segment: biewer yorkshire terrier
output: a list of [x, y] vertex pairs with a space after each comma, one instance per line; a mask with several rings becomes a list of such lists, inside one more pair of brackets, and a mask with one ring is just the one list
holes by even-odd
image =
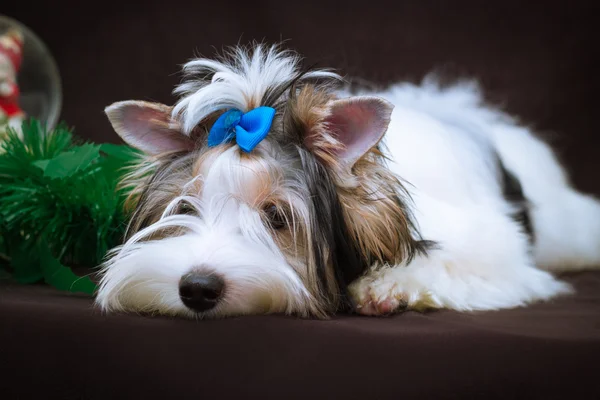
[[600, 201], [574, 190], [551, 148], [507, 114], [485, 105], [477, 85], [469, 82], [444, 87], [427, 78], [422, 85], [398, 84], [379, 92], [352, 92], [337, 73], [327, 70], [300, 70], [300, 58], [294, 53], [256, 44], [249, 48], [235, 47], [217, 60], [198, 58], [183, 65], [184, 81], [174, 91], [180, 97], [174, 106], [141, 101], [121, 101], [106, 108], [106, 114], [119, 136], [145, 154], [122, 182], [131, 191], [126, 203], [132, 214], [124, 244], [113, 251], [103, 266], [96, 302], [102, 309], [205, 318], [250, 314], [282, 313], [323, 319], [343, 309], [365, 315], [384, 315], [404, 310], [449, 309], [462, 311], [506, 309], [550, 299], [573, 290], [551, 273], [600, 266]]

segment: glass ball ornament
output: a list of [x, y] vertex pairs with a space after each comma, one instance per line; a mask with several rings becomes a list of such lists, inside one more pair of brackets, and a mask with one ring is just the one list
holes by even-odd
[[25, 114], [25, 119], [34, 118], [44, 124], [50, 129], [54, 128], [58, 122], [62, 104], [62, 87], [58, 68], [55, 61], [46, 45], [31, 29], [14, 19], [0, 14], [0, 37], [12, 29], [18, 31], [22, 36], [22, 42], [20, 67], [16, 73], [16, 79], [19, 91], [18, 104]]

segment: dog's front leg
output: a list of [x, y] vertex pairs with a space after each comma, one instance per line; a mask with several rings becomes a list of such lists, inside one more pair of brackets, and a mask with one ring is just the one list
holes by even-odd
[[[418, 254], [407, 264], [373, 268], [350, 285], [350, 293], [355, 303], [356, 311], [365, 315], [383, 315], [406, 309], [419, 310], [434, 308], [444, 308], [462, 311], [503, 309], [521, 306], [534, 301], [549, 299], [559, 294], [569, 292], [569, 286], [555, 278], [547, 272], [536, 268], [529, 252], [526, 237], [518, 232], [518, 226], [508, 217], [499, 213], [481, 212], [474, 208], [457, 209], [438, 215], [430, 235], [440, 245], [424, 254]], [[442, 204], [436, 208], [442, 211]]]
[[559, 294], [569, 292], [571, 287], [557, 280], [551, 275], [530, 265], [520, 265], [516, 270], [512, 268], [502, 269], [506, 264], [498, 263], [496, 272], [481, 267], [476, 259], [469, 263], [450, 258], [445, 258], [443, 254], [434, 254], [429, 257], [419, 256], [408, 265], [401, 265], [374, 269], [350, 285], [350, 292], [355, 304], [356, 310], [359, 314], [378, 316], [406, 310], [420, 311], [443, 308], [461, 311], [490, 310], [518, 307], [537, 300], [547, 300]]

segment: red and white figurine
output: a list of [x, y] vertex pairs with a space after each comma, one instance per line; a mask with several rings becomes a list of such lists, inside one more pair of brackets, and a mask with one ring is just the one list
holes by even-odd
[[17, 81], [17, 75], [22, 63], [23, 35], [17, 29], [11, 29], [0, 36], [0, 116], [2, 120], [7, 119], [8, 125], [19, 130], [25, 114], [19, 105], [19, 97], [20, 93]]

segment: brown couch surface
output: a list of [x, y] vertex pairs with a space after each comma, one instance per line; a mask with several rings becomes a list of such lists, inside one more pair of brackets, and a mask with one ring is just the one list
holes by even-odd
[[[515, 310], [472, 314], [443, 311], [422, 314], [410, 312], [385, 319], [341, 315], [326, 322], [279, 316], [256, 316], [213, 321], [192, 321], [124, 315], [104, 316], [91, 307], [90, 298], [58, 292], [44, 286], [18, 286], [0, 282], [0, 399], [33, 398], [106, 399], [123, 398], [309, 398], [380, 399], [387, 398], [462, 399], [478, 397], [489, 399], [600, 399], [600, 382], [597, 372], [600, 355], [600, 272], [588, 272], [565, 277], [579, 289], [576, 295]], [[489, 98], [531, 125], [556, 146], [577, 188], [600, 196], [598, 114], [600, 107], [600, 76], [596, 62], [598, 6], [592, 1], [561, 1], [527, 2], [511, 0], [472, 1], [318, 2], [235, 1], [225, 2], [173, 1], [119, 2], [108, 0], [98, 4], [61, 0], [51, 2], [3, 4], [0, 12], [22, 21], [43, 38], [56, 58], [63, 78], [64, 102], [62, 117], [79, 135], [98, 142], [119, 142], [103, 114], [103, 107], [117, 100], [140, 99], [173, 103], [171, 91], [180, 78], [177, 67], [196, 53], [212, 56], [216, 48], [257, 39], [271, 42], [290, 38], [286, 45], [299, 51], [312, 63], [383, 84], [399, 79], [418, 80], [434, 68], [452, 76], [470, 76], [480, 80]]]
[[5, 399], [29, 398], [110, 399], [120, 398], [203, 399], [413, 399], [465, 399], [477, 397], [488, 399], [600, 399], [600, 382], [597, 377], [597, 364], [600, 353], [600, 273], [587, 273], [570, 278], [579, 290], [578, 295], [525, 309], [486, 313], [462, 314], [446, 311], [423, 314], [411, 312], [389, 318], [370, 318], [355, 316], [340, 316], [328, 321], [304, 320], [279, 316], [258, 316], [212, 321], [192, 321], [131, 316], [101, 316], [86, 297], [61, 294], [47, 287], [0, 287], [0, 313], [2, 324], [0, 339], [0, 391]]

